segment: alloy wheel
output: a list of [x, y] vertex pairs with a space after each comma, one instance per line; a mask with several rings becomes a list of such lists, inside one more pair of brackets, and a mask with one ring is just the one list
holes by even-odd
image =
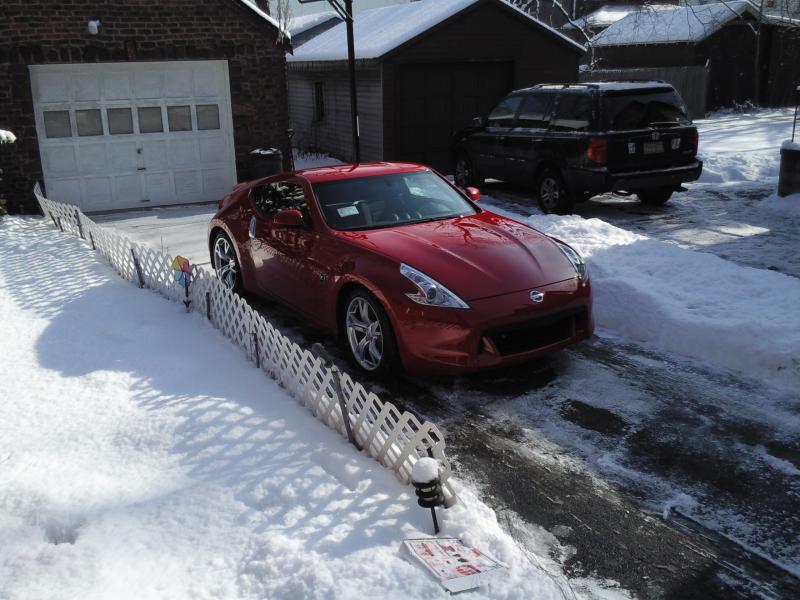
[[457, 160], [455, 170], [455, 182], [460, 187], [465, 187], [471, 184], [471, 177], [470, 166], [466, 158], [462, 157]]
[[374, 308], [367, 299], [357, 296], [352, 298], [348, 305], [346, 313], [346, 328], [348, 341], [354, 358], [363, 369], [373, 371], [379, 368], [383, 357], [384, 347], [384, 340], [380, 320]]
[[236, 260], [236, 256], [231, 244], [225, 236], [221, 235], [217, 237], [214, 246], [214, 268], [217, 276], [224, 285], [232, 290], [236, 288], [238, 277], [238, 266]]
[[559, 200], [561, 191], [559, 182], [553, 177], [546, 177], [542, 179], [540, 186], [539, 193], [540, 202], [547, 212], [552, 212], [557, 207]]

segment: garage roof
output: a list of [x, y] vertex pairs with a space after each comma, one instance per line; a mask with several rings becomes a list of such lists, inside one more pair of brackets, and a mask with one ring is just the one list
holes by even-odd
[[[483, 2], [491, 2], [515, 12], [577, 51], [584, 52], [584, 47], [521, 10], [501, 0], [420, 0], [420, 1], [369, 10], [356, 14], [354, 20], [355, 59], [374, 59], [379, 58], [473, 5]], [[295, 50], [294, 56], [286, 58], [290, 62], [335, 61], [347, 59], [346, 29], [345, 23], [341, 23], [307, 42]]]

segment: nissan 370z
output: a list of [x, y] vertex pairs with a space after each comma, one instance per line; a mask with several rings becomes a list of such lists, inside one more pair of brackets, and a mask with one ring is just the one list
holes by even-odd
[[477, 188], [460, 189], [426, 166], [403, 163], [373, 163], [306, 169], [242, 184], [220, 201], [220, 208], [209, 224], [209, 247], [213, 266], [220, 280], [231, 289], [276, 299], [343, 341], [358, 366], [367, 371], [382, 373], [399, 366], [416, 373], [457, 373], [520, 363], [589, 338], [593, 331], [590, 279], [585, 262], [571, 246], [523, 224], [480, 208]]

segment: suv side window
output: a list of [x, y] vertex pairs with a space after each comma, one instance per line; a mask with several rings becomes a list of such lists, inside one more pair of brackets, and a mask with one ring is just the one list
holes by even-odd
[[592, 118], [593, 96], [585, 93], [563, 92], [559, 94], [551, 125], [554, 129], [562, 131], [588, 131]]
[[522, 100], [523, 96], [519, 95], [513, 95], [505, 98], [493, 109], [489, 115], [487, 122], [487, 127], [512, 127], [516, 112]]
[[266, 184], [253, 188], [250, 193], [250, 198], [254, 205], [265, 218], [272, 218], [278, 212], [283, 210], [294, 209], [300, 210], [306, 216], [307, 212], [307, 205], [303, 188], [301, 184], [293, 182], [276, 182]]
[[517, 127], [526, 128], [547, 128], [549, 124], [555, 95], [548, 92], [533, 92], [525, 97], [522, 103], [517, 119]]

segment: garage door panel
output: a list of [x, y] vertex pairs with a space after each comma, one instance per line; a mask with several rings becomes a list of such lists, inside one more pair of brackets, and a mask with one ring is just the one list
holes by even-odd
[[213, 200], [228, 192], [235, 181], [233, 132], [226, 61], [170, 61], [152, 62], [35, 65], [29, 67], [45, 186], [59, 194], [58, 199], [77, 204], [88, 210], [101, 210], [136, 207], [146, 202], [152, 205]]
[[138, 173], [130, 175], [114, 177], [114, 184], [115, 196], [120, 208], [127, 208], [138, 205], [144, 197], [142, 191], [142, 178]]
[[85, 144], [80, 146], [78, 152], [79, 170], [79, 174], [86, 175], [108, 173], [109, 169], [107, 158], [107, 146], [103, 143]]
[[75, 148], [71, 146], [64, 146], [58, 145], [45, 148], [42, 154], [43, 167], [47, 171], [52, 173], [57, 176], [74, 176], [78, 174], [78, 165], [76, 155]]

